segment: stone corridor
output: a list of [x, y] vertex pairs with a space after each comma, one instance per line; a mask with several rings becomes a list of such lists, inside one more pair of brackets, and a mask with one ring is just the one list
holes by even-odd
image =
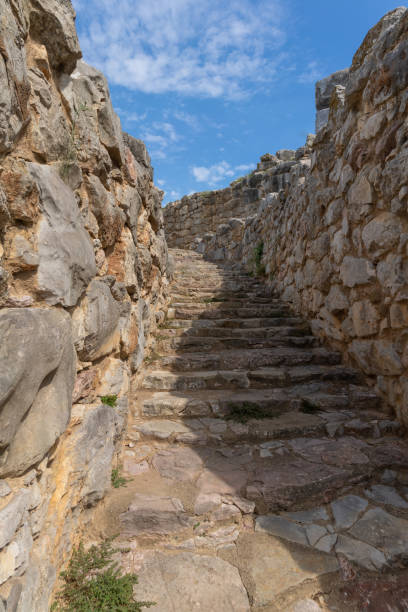
[[408, 447], [400, 424], [387, 415], [375, 393], [368, 388], [357, 371], [343, 365], [339, 354], [320, 345], [305, 321], [293, 316], [260, 280], [203, 260], [201, 256], [190, 251], [172, 250], [176, 266], [167, 320], [156, 335], [156, 351], [146, 360], [143, 381], [133, 393], [130, 422], [122, 456], [124, 475], [130, 479], [126, 487], [112, 490], [98, 511], [94, 537], [107, 536], [120, 531], [121, 566], [138, 574], [137, 600], [155, 601], [154, 612], [210, 612], [281, 611], [296, 612], [367, 610], [401, 612], [408, 608], [408, 500]]

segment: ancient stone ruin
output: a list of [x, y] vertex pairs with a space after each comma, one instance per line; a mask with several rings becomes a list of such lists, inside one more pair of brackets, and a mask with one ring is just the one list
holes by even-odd
[[316, 85], [316, 131], [301, 148], [263, 155], [256, 170], [226, 189], [187, 196], [161, 210], [162, 193], [154, 185], [149, 155], [143, 143], [122, 131], [104, 76], [81, 60], [71, 0], [0, 0], [0, 612], [45, 612], [50, 609], [73, 550], [117, 536], [117, 561], [124, 572], [136, 573], [135, 600], [153, 602], [155, 612], [224, 610], [228, 612], [408, 611], [408, 291], [408, 9], [398, 8], [388, 14], [368, 33], [350, 66]]

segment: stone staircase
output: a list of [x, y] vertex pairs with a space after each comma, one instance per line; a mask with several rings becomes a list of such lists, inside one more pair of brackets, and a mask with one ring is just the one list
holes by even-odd
[[341, 610], [408, 610], [408, 575], [404, 569], [408, 559], [408, 448], [401, 425], [381, 410], [381, 402], [355, 369], [342, 365], [340, 354], [320, 345], [304, 320], [294, 316], [259, 280], [205, 261], [196, 253], [173, 249], [176, 267], [168, 318], [157, 334], [155, 352], [147, 359], [143, 382], [132, 399], [132, 412], [123, 458], [124, 474], [132, 479], [126, 488], [112, 491], [106, 503], [105, 535], [120, 530], [121, 564], [140, 576], [135, 590], [138, 599], [156, 601], [155, 612], [212, 612]]

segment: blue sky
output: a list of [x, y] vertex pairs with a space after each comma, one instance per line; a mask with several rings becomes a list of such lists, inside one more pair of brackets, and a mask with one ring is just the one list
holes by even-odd
[[155, 183], [165, 191], [164, 203], [193, 192], [225, 187], [234, 179], [253, 170], [262, 154], [284, 148], [296, 148], [304, 144], [307, 134], [314, 131], [314, 85], [316, 80], [350, 65], [353, 55], [367, 32], [385, 13], [402, 4], [382, 0], [245, 0], [72, 0], [77, 12], [77, 28], [85, 60], [103, 71], [108, 78], [114, 106], [126, 131], [146, 142], [155, 170]]

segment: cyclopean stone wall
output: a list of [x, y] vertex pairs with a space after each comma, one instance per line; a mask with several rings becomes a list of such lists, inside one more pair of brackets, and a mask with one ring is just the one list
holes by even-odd
[[[248, 175], [234, 181], [226, 189], [196, 193], [190, 196], [184, 196], [181, 200], [170, 203], [163, 209], [166, 235], [168, 246], [176, 248], [196, 248], [198, 243], [205, 234], [208, 241], [223, 225], [229, 225], [233, 219], [242, 219], [256, 213], [262, 200], [268, 192], [279, 190], [287, 186], [291, 169], [296, 163], [308, 150], [314, 138], [309, 137], [305, 146], [296, 151], [288, 150], [282, 150], [273, 155], [267, 154], [263, 156], [255, 171]], [[218, 254], [218, 258], [223, 258], [225, 254]]]
[[[399, 8], [387, 14], [369, 33], [358, 50], [348, 71], [341, 71], [341, 84], [332, 76], [317, 85], [317, 108], [321, 111], [330, 99], [329, 112], [318, 120], [321, 125], [310, 152], [290, 168], [290, 175], [283, 188], [268, 193], [251, 216], [225, 223], [218, 231], [206, 236], [209, 227], [203, 227], [201, 235], [191, 246], [212, 257], [235, 261], [253, 270], [254, 248], [263, 242], [266, 279], [293, 307], [311, 320], [314, 332], [342, 350], [346, 359], [358, 365], [380, 392], [402, 421], [408, 423], [408, 65], [408, 9]], [[173, 213], [171, 228], [176, 224]], [[166, 222], [171, 212], [165, 215]]]
[[[47, 611], [56, 576], [83, 528], [92, 517], [92, 509], [110, 485], [116, 446], [126, 423], [130, 377], [140, 367], [151, 330], [164, 316], [168, 263], [161, 208], [161, 192], [155, 188], [149, 157], [143, 143], [123, 133], [112, 107], [106, 80], [101, 73], [82, 62], [74, 24], [74, 12], [69, 0], [0, 0], [0, 611], [37, 612]], [[100, 402], [104, 394], [118, 397], [115, 408]]]

